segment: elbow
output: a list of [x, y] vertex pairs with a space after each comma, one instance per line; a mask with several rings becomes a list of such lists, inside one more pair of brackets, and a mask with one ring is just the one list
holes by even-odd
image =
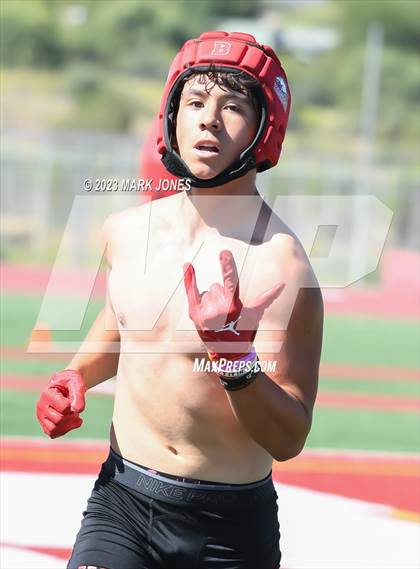
[[275, 461], [282, 462], [292, 459], [299, 455], [302, 451], [304, 447], [306, 438], [304, 441], [298, 443], [286, 445], [282, 445], [280, 449], [276, 449], [276, 451], [272, 453], [272, 456]]
[[303, 450], [310, 431], [310, 423], [299, 431], [300, 432], [286, 438], [284, 435], [279, 438], [278, 444], [271, 454], [274, 460], [281, 462], [289, 460], [299, 455]]

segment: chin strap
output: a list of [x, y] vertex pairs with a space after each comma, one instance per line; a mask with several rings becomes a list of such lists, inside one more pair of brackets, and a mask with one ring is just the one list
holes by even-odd
[[206, 188], [220, 186], [243, 176], [250, 170], [256, 167], [256, 163], [254, 158], [251, 154], [245, 158], [239, 159], [215, 177], [210, 179], [202, 179], [195, 176], [190, 170], [186, 164], [172, 148], [164, 154], [161, 160], [167, 170], [173, 174], [181, 178], [187, 178], [191, 180], [191, 185], [195, 187]]

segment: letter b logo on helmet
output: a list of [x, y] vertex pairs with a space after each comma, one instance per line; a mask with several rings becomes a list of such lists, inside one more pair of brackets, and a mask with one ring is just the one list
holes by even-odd
[[231, 49], [231, 45], [229, 42], [219, 41], [215, 41], [214, 44], [213, 51], [212, 49], [211, 55], [217, 55], [219, 56], [228, 55]]

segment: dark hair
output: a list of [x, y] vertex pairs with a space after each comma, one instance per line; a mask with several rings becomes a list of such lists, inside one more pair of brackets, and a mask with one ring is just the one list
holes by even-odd
[[177, 111], [178, 112], [181, 95], [185, 84], [194, 77], [198, 77], [199, 82], [205, 85], [206, 92], [210, 93], [214, 86], [218, 86], [223, 90], [227, 91], [231, 90], [246, 95], [259, 115], [261, 111], [261, 85], [254, 77], [241, 70], [216, 71], [213, 66], [210, 66], [208, 71], [194, 70], [180, 83], [170, 102], [169, 113], [169, 118], [172, 124], [172, 136], [175, 136]]

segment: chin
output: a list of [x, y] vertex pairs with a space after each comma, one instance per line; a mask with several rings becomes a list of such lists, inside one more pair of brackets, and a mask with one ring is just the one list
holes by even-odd
[[222, 172], [224, 168], [209, 168], [208, 166], [201, 164], [187, 164], [188, 167], [194, 175], [202, 180], [210, 180]]
[[211, 179], [218, 175], [221, 171], [222, 170], [216, 169], [218, 170], [211, 169], [207, 167], [202, 167], [202, 165], [195, 166], [186, 164], [192, 173], [192, 174], [198, 178], [205, 180]]
[[197, 171], [191, 170], [191, 171], [194, 175], [196, 177], [203, 180], [208, 180], [213, 178], [218, 174], [216, 173], [211, 172], [205, 171], [207, 172]]

